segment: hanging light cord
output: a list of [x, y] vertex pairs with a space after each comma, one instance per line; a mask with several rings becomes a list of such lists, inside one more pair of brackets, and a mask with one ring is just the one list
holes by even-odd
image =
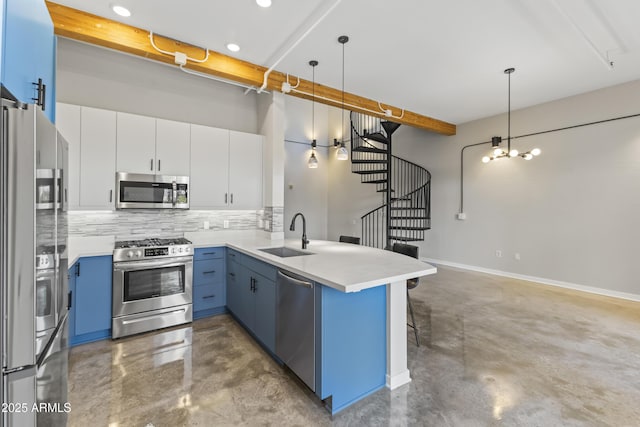
[[315, 66], [313, 62], [313, 61], [309, 63], [312, 65], [312, 140], [315, 140]]
[[345, 42], [343, 43], [342, 44], [342, 95], [341, 93], [342, 101], [342, 112], [341, 116], [342, 122], [341, 126], [342, 134], [342, 144], [344, 144], [344, 136], [345, 131], [344, 122], [344, 89], [345, 83], [344, 85], [345, 78], [344, 80], [345, 72], [345, 46], [346, 42]]

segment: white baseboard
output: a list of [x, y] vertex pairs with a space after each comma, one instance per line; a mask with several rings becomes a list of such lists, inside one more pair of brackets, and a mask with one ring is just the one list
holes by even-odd
[[606, 289], [582, 285], [540, 277], [525, 275], [464, 264], [442, 260], [429, 258], [420, 258], [424, 262], [462, 269], [490, 274], [538, 283], [568, 289], [594, 294], [638, 302], [640, 302], [640, 294], [635, 294], [615, 291]]

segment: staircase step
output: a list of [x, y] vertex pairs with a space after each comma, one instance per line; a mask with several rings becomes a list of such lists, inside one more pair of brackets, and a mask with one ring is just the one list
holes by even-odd
[[398, 197], [392, 197], [391, 200], [392, 202], [399, 201], [410, 201], [413, 200], [409, 197], [402, 197], [396, 198]]
[[381, 149], [372, 147], [360, 146], [361, 147], [356, 147], [352, 149], [352, 151], [359, 152], [378, 153], [385, 154], [388, 152], [384, 149]]
[[389, 236], [389, 239], [399, 241], [421, 241], [425, 240], [423, 238], [413, 237], [405, 237], [393, 236]]
[[379, 170], [367, 170], [357, 171], [353, 171], [353, 173], [365, 175], [374, 174], [386, 174], [386, 169], [381, 169]]
[[391, 210], [411, 210], [422, 211], [426, 209], [424, 208], [410, 207], [400, 206], [393, 206], [392, 205]]
[[425, 220], [428, 219], [423, 217], [423, 216], [391, 216], [390, 219], [393, 220]]
[[[388, 189], [385, 188], [377, 190], [377, 192], [386, 192], [387, 190]], [[391, 189], [392, 194], [394, 192], [396, 191], [393, 189]]]
[[388, 160], [384, 159], [376, 159], [366, 160], [354, 159], [353, 161], [352, 159], [352, 164], [386, 164]]
[[420, 231], [427, 230], [430, 228], [426, 227], [414, 227], [394, 226], [390, 226], [390, 229], [399, 230], [416, 231]]
[[386, 179], [380, 179], [376, 180], [362, 181], [362, 183], [378, 184], [382, 183], [386, 183]]
[[363, 135], [363, 139], [364, 138], [375, 141], [385, 144], [388, 144], [388, 139], [385, 135], [380, 132], [376, 132], [372, 133], [366, 133]]

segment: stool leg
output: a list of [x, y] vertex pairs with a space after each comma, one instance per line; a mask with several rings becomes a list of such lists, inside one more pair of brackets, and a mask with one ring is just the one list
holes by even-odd
[[415, 319], [411, 301], [408, 288], [407, 289], [407, 300], [411, 317], [412, 321], [412, 325], [408, 325], [411, 326], [414, 330], [414, 332], [416, 340], [416, 344], [418, 347], [420, 346], [419, 341], [417, 325]]

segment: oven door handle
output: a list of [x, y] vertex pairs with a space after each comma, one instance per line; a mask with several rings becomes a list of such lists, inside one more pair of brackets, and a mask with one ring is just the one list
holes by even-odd
[[118, 262], [113, 264], [114, 270], [125, 271], [132, 271], [156, 267], [157, 268], [171, 267], [175, 267], [187, 264], [193, 264], [193, 257], [183, 257], [181, 258], [171, 258], [170, 262], [163, 262], [158, 260], [150, 261], [132, 261]]

